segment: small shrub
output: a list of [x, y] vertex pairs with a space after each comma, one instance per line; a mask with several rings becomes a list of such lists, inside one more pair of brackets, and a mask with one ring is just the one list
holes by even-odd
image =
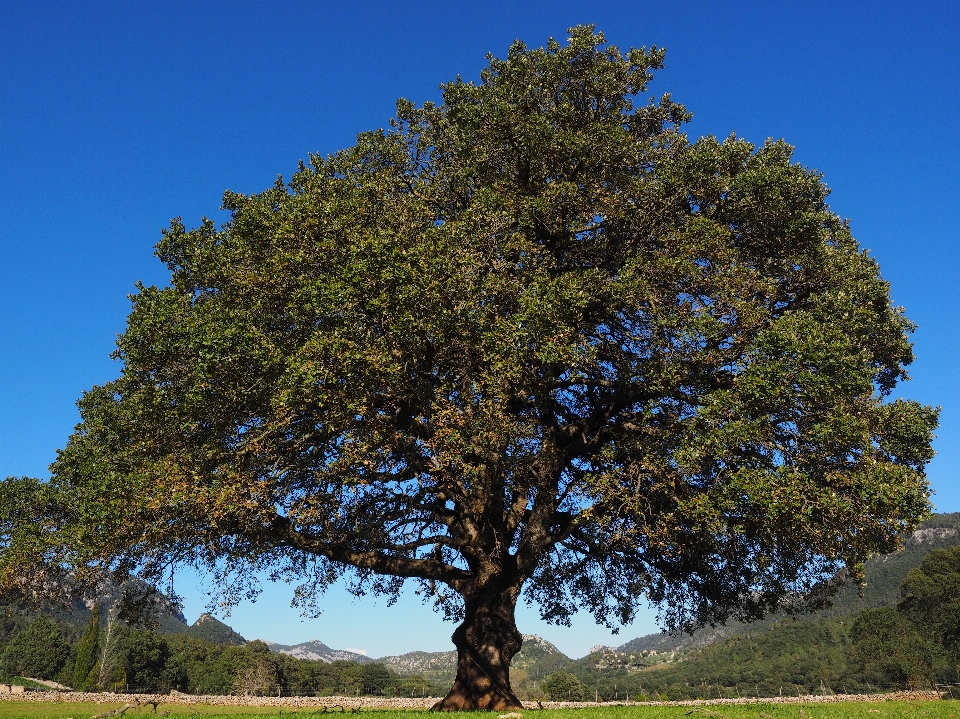
[[541, 689], [548, 695], [551, 700], [558, 701], [583, 701], [584, 695], [584, 687], [580, 680], [575, 676], [567, 672], [561, 671], [548, 675], [541, 684]]

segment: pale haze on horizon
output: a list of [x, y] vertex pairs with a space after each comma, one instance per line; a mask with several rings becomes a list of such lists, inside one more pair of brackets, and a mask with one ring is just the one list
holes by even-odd
[[[650, 94], [670, 93], [694, 113], [689, 136], [736, 134], [754, 142], [781, 137], [796, 147], [795, 159], [824, 173], [833, 210], [850, 220], [854, 236], [879, 262], [895, 301], [919, 327], [914, 337], [917, 360], [897, 394], [943, 408], [930, 475], [936, 511], [960, 511], [960, 375], [954, 370], [960, 344], [960, 305], [944, 293], [960, 285], [960, 231], [953, 214], [960, 201], [960, 77], [960, 8], [951, 2], [809, 3], [611, 2], [500, 3], [300, 2], [271, 5], [244, 2], [191, 4], [51, 3], [40, 6], [0, 0], [0, 240], [6, 261], [0, 265], [0, 387], [0, 472], [5, 476], [49, 476], [48, 467], [79, 417], [74, 403], [83, 391], [118, 376], [119, 368], [109, 357], [126, 317], [135, 283], [166, 284], [168, 274], [151, 249], [173, 216], [193, 227], [203, 215], [219, 220], [222, 191], [259, 192], [292, 173], [309, 152], [332, 153], [353, 143], [358, 132], [386, 126], [399, 96], [418, 102], [439, 99], [438, 84], [455, 79], [476, 80], [487, 52], [503, 57], [515, 37], [534, 47], [580, 23], [592, 23], [619, 47], [659, 45], [667, 48], [666, 66], [650, 85]], [[214, 613], [243, 635], [291, 645], [316, 638], [333, 648], [361, 647], [371, 658], [411, 651], [450, 651], [453, 624], [444, 622], [409, 589], [392, 608], [381, 598], [353, 598], [338, 585], [326, 593], [323, 616], [305, 622], [289, 604], [293, 587], [266, 583], [259, 601]], [[581, 613], [570, 628], [549, 626], [521, 602], [517, 618], [521, 632], [540, 635], [574, 658], [598, 644], [615, 646], [658, 629], [652, 608], [615, 635]], [[190, 622], [205, 610], [208, 600], [203, 581], [184, 570], [175, 579]]]

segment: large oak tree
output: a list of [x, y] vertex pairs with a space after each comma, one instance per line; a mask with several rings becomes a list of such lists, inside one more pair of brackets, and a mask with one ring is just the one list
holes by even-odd
[[491, 58], [479, 81], [444, 84], [440, 104], [400, 102], [390, 129], [361, 134], [355, 146], [301, 166], [291, 180], [257, 195], [224, 194], [230, 221], [189, 229], [175, 220], [157, 247], [172, 276], [168, 287], [139, 287], [116, 354], [123, 374], [81, 398], [82, 421], [55, 463], [52, 482], [36, 486], [32, 524], [7, 511], [1, 572], [8, 583], [29, 583], [32, 555], [77, 577], [97, 566], [156, 580], [173, 566], [190, 563], [216, 571], [225, 600], [238, 600], [257, 571], [301, 582], [295, 596], [309, 611], [327, 586], [346, 574], [353, 590], [395, 594], [409, 578], [459, 626], [452, 636], [459, 653], [457, 681], [438, 709], [516, 707], [508, 666], [522, 643], [513, 615], [522, 593], [550, 621], [564, 623], [581, 607], [609, 627], [626, 623], [646, 600], [659, 604], [664, 625], [676, 629], [810, 606], [874, 552], [887, 552], [929, 509], [924, 473], [937, 413], [912, 401], [887, 399], [911, 359], [910, 323], [892, 303], [877, 266], [828, 206], [821, 176], [792, 162], [789, 145], [707, 137], [692, 142], [680, 131], [690, 114], [668, 97], [640, 101], [665, 54], [658, 48], [622, 52], [582, 26], [567, 41], [532, 50], [516, 42], [505, 59]]

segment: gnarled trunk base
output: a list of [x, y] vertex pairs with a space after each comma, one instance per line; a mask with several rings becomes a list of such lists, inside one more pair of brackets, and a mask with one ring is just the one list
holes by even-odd
[[[457, 678], [447, 696], [431, 708], [436, 711], [490, 710], [494, 711], [517, 709], [523, 709], [522, 704], [513, 692], [506, 677], [492, 679], [476, 665], [465, 668], [462, 653], [458, 663]], [[466, 664], [474, 664], [468, 658]]]
[[457, 675], [453, 686], [445, 698], [432, 707], [436, 711], [491, 710], [519, 709], [523, 706], [510, 687], [509, 668], [512, 658], [521, 648], [522, 636], [517, 629], [514, 618], [517, 588], [509, 588], [505, 590], [480, 592], [466, 600], [464, 620], [451, 637], [458, 651]]

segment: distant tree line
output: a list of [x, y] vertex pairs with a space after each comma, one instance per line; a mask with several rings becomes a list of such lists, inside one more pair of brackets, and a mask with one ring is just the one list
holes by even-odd
[[326, 662], [305, 660], [273, 652], [263, 641], [227, 646], [180, 634], [163, 634], [152, 629], [136, 628], [114, 620], [101, 621], [100, 612], [94, 611], [79, 640], [70, 644], [71, 628], [58, 620], [41, 615], [11, 637], [0, 652], [0, 681], [11, 681], [18, 677], [53, 680], [78, 690], [98, 690], [163, 693], [173, 690], [194, 694], [285, 695], [353, 695], [370, 694], [400, 696], [437, 694], [438, 690], [422, 676], [401, 677], [382, 664], [345, 661]]

